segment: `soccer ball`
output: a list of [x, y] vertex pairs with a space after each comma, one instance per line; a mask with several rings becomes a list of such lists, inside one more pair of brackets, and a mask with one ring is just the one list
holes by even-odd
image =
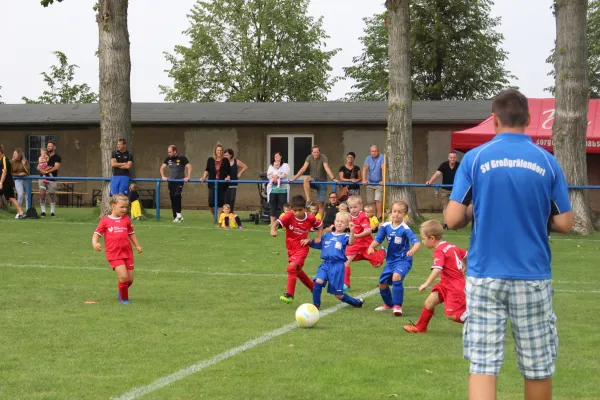
[[320, 316], [317, 307], [309, 303], [305, 303], [298, 307], [295, 315], [297, 324], [301, 327], [305, 328], [309, 328], [315, 325], [319, 320]]

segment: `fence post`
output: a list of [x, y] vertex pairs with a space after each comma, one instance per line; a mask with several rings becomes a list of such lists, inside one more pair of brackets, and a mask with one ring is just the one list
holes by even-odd
[[218, 200], [219, 202], [218, 195], [218, 184], [219, 184], [218, 180], [215, 180], [214, 193], [214, 222], [217, 223], [218, 219]]
[[29, 207], [31, 207], [33, 206], [32, 197], [33, 197], [32, 192], [32, 179], [28, 179], [26, 180], [28, 201]]
[[159, 221], [160, 219], [160, 186], [161, 180], [157, 180], [156, 182], [155, 191], [155, 201], [156, 211], [155, 209], [156, 220]]

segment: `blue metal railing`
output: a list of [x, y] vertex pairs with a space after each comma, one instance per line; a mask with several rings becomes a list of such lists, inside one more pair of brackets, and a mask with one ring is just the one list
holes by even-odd
[[[16, 177], [15, 175], [14, 179], [20, 179], [27, 180], [27, 193], [29, 204], [32, 205], [32, 181], [42, 179], [60, 181], [93, 181], [110, 182], [111, 178], [97, 177], [67, 177], [63, 176], [57, 177], [43, 177], [38, 176]], [[204, 180], [203, 182], [199, 179], [190, 179], [188, 183], [214, 183], [214, 219], [216, 223], [218, 219], [218, 207], [219, 183], [250, 184], [268, 184], [267, 180], [232, 180], [228, 181], [222, 180]], [[163, 180], [159, 178], [132, 178], [131, 182], [155, 182], [155, 188], [156, 220], [160, 220], [160, 184], [163, 182], [175, 182], [184, 183], [184, 179], [175, 179]], [[434, 184], [428, 185], [424, 184], [406, 183], [392, 183], [388, 182], [384, 186], [391, 187], [434, 188], [437, 193], [440, 188], [449, 188], [453, 185]], [[350, 184], [332, 181], [330, 182], [316, 182], [314, 181], [310, 184], [325, 185], [332, 185], [332, 191], [336, 191], [338, 185], [346, 185]], [[590, 189], [599, 190], [600, 186], [580, 186], [568, 186], [568, 189]], [[303, 184], [302, 180], [286, 181], [281, 183], [290, 184]], [[368, 184], [371, 186], [378, 186], [378, 184]]]

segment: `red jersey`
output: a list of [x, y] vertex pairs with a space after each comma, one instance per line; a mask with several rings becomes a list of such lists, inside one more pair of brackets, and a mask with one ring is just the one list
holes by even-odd
[[433, 253], [434, 261], [432, 268], [437, 268], [441, 270], [441, 277], [440, 284], [452, 290], [463, 291], [465, 286], [465, 280], [463, 272], [463, 264], [462, 260], [467, 256], [467, 251], [444, 241], [439, 243]]
[[94, 233], [104, 237], [107, 260], [133, 259], [133, 254], [132, 247], [130, 242], [129, 235], [134, 234], [134, 231], [129, 216], [124, 216], [120, 218], [116, 218], [109, 216], [104, 216], [101, 220]]
[[[360, 213], [356, 217], [351, 215], [350, 214], [351, 220], [355, 225], [354, 230], [355, 235], [362, 233], [367, 229], [371, 232], [371, 227], [369, 218], [365, 215], [364, 211], [360, 211]], [[355, 239], [354, 244], [351, 246], [358, 248], [369, 247], [373, 240], [372, 235], [367, 235], [367, 236]]]
[[306, 213], [303, 219], [297, 219], [292, 212], [288, 212], [283, 216], [278, 219], [279, 224], [286, 229], [286, 247], [289, 249], [294, 249], [300, 246], [300, 241], [307, 238], [309, 233], [312, 228], [319, 228], [323, 222], [319, 220], [313, 215]]

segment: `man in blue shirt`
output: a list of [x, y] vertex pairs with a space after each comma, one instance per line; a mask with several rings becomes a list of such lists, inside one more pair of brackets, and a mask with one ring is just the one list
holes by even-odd
[[370, 156], [367, 156], [363, 168], [363, 185], [366, 185], [367, 199], [367, 205], [375, 205], [376, 213], [377, 218], [381, 220], [383, 211], [383, 207], [382, 203], [383, 197], [383, 171], [385, 167], [384, 156], [381, 154], [377, 145], [372, 145], [370, 149]]
[[[495, 96], [492, 107], [492, 114], [497, 135], [494, 139], [468, 152], [463, 158], [456, 175], [445, 218], [449, 228], [460, 228], [473, 221], [466, 285], [467, 315], [463, 337], [464, 355], [470, 362], [469, 399], [485, 400], [496, 399], [496, 381], [502, 362], [507, 321], [510, 317], [517, 353], [518, 368], [525, 379], [525, 399], [552, 399], [551, 378], [555, 371], [554, 363], [557, 353], [556, 317], [552, 309], [551, 256], [548, 238], [548, 223], [556, 232], [567, 233], [572, 230], [573, 218], [564, 174], [553, 155], [534, 144], [524, 132], [530, 121], [527, 98], [515, 90], [507, 90]], [[468, 206], [468, 197], [472, 197], [473, 204]]]

